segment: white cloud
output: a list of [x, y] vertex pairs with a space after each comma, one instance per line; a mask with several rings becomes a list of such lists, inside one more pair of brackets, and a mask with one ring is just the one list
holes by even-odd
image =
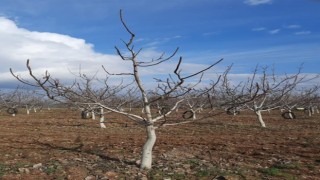
[[184, 36], [178, 35], [176, 35], [171, 37], [157, 38], [146, 44], [144, 45], [147, 47], [157, 47], [158, 45], [167, 43], [173, 40], [179, 39], [183, 37]]
[[206, 36], [215, 36], [221, 33], [219, 32], [206, 32], [201, 35]]
[[[27, 59], [30, 59], [30, 64], [34, 73], [38, 76], [42, 76], [47, 69], [52, 76], [52, 77], [67, 81], [75, 78], [75, 76], [71, 73], [78, 74], [80, 69], [82, 74], [93, 75], [98, 72], [98, 76], [105, 77], [106, 74], [100, 65], [104, 65], [110, 73], [126, 73], [132, 70], [130, 61], [122, 61], [116, 54], [103, 54], [94, 51], [94, 46], [88, 43], [83, 39], [76, 38], [61, 34], [45, 32], [41, 32], [31, 31], [18, 27], [14, 21], [0, 16], [0, 64], [0, 88], [10, 85], [11, 87], [14, 82], [17, 82], [9, 72], [9, 68], [12, 68], [14, 72], [22, 77], [28, 78], [29, 76], [25, 65]], [[154, 67], [142, 68], [140, 74], [145, 78], [151, 78], [158, 75], [166, 75], [173, 71], [176, 65], [176, 61], [171, 64], [164, 64], [159, 67]], [[150, 61], [158, 58], [163, 54], [155, 48], [145, 48], [139, 55], [139, 60], [144, 61]], [[159, 39], [163, 42], [182, 37], [178, 35], [168, 38]], [[166, 53], [166, 57], [170, 55]]]
[[301, 27], [302, 26], [295, 24], [291, 24], [293, 25], [286, 25], [285, 28], [290, 29], [297, 29]]
[[120, 60], [118, 56], [114, 55], [104, 54], [95, 52], [92, 44], [86, 43], [85, 40], [72, 37], [65, 35], [53, 33], [29, 31], [29, 30], [18, 27], [15, 22], [4, 17], [0, 17], [0, 63], [2, 64], [0, 68], [0, 83], [3, 84], [3, 83], [13, 79], [9, 72], [9, 68], [12, 68], [14, 71], [23, 76], [28, 77], [25, 65], [27, 59], [29, 59], [34, 72], [40, 75], [44, 73], [47, 69], [55, 78], [66, 79], [72, 79], [75, 77], [68, 71], [70, 70], [78, 74], [80, 64], [83, 73], [93, 74], [98, 71], [104, 73], [100, 65], [105, 65], [114, 72], [124, 72], [129, 70], [129, 64], [122, 64], [125, 62]]
[[271, 4], [272, 2], [272, 0], [245, 0], [244, 3], [250, 5], [254, 5], [267, 4]]
[[264, 27], [255, 27], [257, 28], [253, 28], [252, 31], [263, 31], [267, 29]]
[[275, 30], [270, 30], [269, 33], [271, 34], [275, 34], [279, 33], [281, 29], [273, 29]]
[[311, 34], [311, 31], [298, 31], [300, 32], [296, 32], [293, 34], [298, 35], [306, 35]]

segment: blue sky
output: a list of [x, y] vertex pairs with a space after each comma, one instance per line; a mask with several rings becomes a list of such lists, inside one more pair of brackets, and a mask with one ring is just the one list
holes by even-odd
[[[226, 65], [234, 64], [233, 73], [242, 74], [250, 73], [257, 64], [275, 66], [278, 72], [294, 73], [302, 62], [304, 65], [303, 73], [320, 73], [320, 0], [160, 0], [57, 0], [0, 0], [0, 49], [0, 61], [3, 65], [0, 69], [0, 85], [4, 86], [11, 81], [8, 72], [10, 66], [23, 75], [25, 70], [24, 66], [26, 59], [31, 59], [36, 71], [40, 73], [47, 69], [59, 77], [69, 76], [69, 71], [76, 71], [81, 66], [84, 72], [91, 72], [100, 71], [102, 63], [116, 71], [126, 71], [128, 67], [120, 64], [115, 54], [114, 45], [121, 46], [121, 39], [127, 39], [128, 37], [119, 20], [119, 9], [123, 9], [126, 22], [131, 29], [137, 36], [136, 46], [142, 47], [144, 51], [143, 58], [155, 57], [163, 52], [170, 54], [176, 47], [180, 48], [178, 55], [183, 57], [186, 64], [184, 72], [192, 72], [195, 66], [200, 68], [224, 57], [223, 61], [216, 70], [222, 70]], [[154, 72], [167, 73], [165, 66], [158, 69], [143, 72], [150, 77]]]

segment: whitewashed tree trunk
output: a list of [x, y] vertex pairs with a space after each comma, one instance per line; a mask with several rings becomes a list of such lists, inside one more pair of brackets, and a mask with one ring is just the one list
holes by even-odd
[[152, 163], [152, 152], [154, 145], [156, 141], [156, 137], [155, 128], [153, 125], [147, 125], [146, 129], [147, 133], [147, 139], [143, 147], [142, 154], [142, 156], [140, 168], [143, 169], [151, 169]]
[[261, 126], [265, 128], [266, 127], [265, 122], [264, 122], [262, 117], [261, 110], [257, 110], [256, 112], [255, 110], [255, 113], [257, 116]]
[[315, 107], [313, 105], [311, 108], [311, 113], [314, 114], [315, 114]]
[[312, 115], [312, 108], [310, 107], [308, 107], [308, 114], [310, 118]]
[[295, 119], [294, 118], [292, 114], [292, 110], [290, 109], [288, 110], [289, 114], [289, 118], [291, 119]]
[[237, 115], [236, 111], [233, 111], [233, 116], [236, 116]]
[[105, 124], [104, 123], [105, 118], [104, 117], [104, 109], [102, 108], [100, 108], [100, 127], [102, 128], [106, 128]]
[[30, 112], [28, 105], [26, 105], [27, 116], [28, 114], [29, 116]]
[[196, 110], [195, 112], [192, 108], [191, 111], [193, 114], [192, 115], [192, 119], [195, 120], [196, 120]]
[[26, 111], [27, 111], [27, 115], [31, 114], [30, 113], [30, 109], [28, 105], [25, 105]]
[[96, 118], [95, 119], [95, 114], [94, 110], [91, 111], [92, 117], [92, 119], [95, 120]]
[[141, 161], [140, 169], [151, 169], [152, 165], [152, 153], [154, 145], [155, 145], [156, 139], [155, 127], [154, 127], [152, 119], [152, 115], [150, 106], [148, 103], [148, 99], [145, 92], [143, 91], [142, 95], [144, 102], [144, 108], [143, 108], [145, 113], [147, 122], [146, 126], [147, 138], [142, 150], [142, 154]]

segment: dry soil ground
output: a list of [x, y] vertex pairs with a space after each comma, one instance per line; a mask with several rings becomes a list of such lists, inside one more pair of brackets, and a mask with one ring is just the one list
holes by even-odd
[[46, 110], [28, 115], [22, 110], [16, 117], [12, 117], [2, 111], [0, 117], [0, 179], [88, 179], [250, 179], [254, 180], [261, 179], [320, 179], [320, 113], [310, 117], [304, 117], [302, 113], [294, 120], [285, 120], [280, 116], [280, 112], [276, 111], [270, 114], [263, 114], [268, 128], [261, 128], [252, 113], [246, 112], [233, 116], [223, 114], [189, 124], [161, 128], [157, 130], [158, 138], [154, 150], [154, 162], [152, 171], [140, 171], [138, 166], [141, 148], [145, 139], [145, 132], [143, 127], [115, 114], [108, 114], [107, 129], [99, 129], [98, 120], [81, 120], [79, 111], [64, 109], [56, 109], [50, 111]]

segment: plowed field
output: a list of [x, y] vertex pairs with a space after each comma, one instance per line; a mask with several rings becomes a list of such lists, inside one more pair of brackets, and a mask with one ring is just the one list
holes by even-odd
[[98, 120], [86, 119], [80, 119], [80, 111], [64, 109], [53, 109], [27, 115], [22, 109], [15, 118], [2, 111], [0, 117], [0, 179], [21, 179], [26, 180], [31, 179], [118, 179], [250, 179], [254, 180], [261, 179], [320, 179], [320, 114], [314, 114], [311, 118], [301, 114], [297, 114], [297, 119], [291, 120], [283, 119], [278, 111], [262, 114], [268, 128], [261, 128], [255, 116], [249, 112], [243, 112], [236, 116], [222, 114], [192, 123], [175, 126], [168, 126], [157, 129], [157, 140], [154, 150], [153, 170], [149, 171], [140, 171], [138, 166], [142, 147], [146, 136], [144, 128], [122, 116], [115, 114], [107, 114], [106, 129], [100, 129]]

